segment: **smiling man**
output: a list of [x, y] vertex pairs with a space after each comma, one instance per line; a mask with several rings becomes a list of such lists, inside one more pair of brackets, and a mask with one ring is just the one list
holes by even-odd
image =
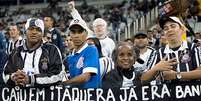
[[[160, 74], [160, 80], [163, 82], [178, 83], [182, 81], [189, 81], [193, 80], [200, 79], [201, 77], [200, 57], [198, 48], [193, 44], [186, 41], [182, 39], [182, 36], [186, 30], [186, 28], [182, 23], [180, 19], [176, 17], [163, 17], [165, 18], [161, 18], [159, 22], [161, 28], [163, 29], [165, 37], [167, 38], [167, 42], [168, 42], [166, 46], [159, 49], [158, 52], [156, 60], [155, 58], [155, 63], [159, 63], [157, 62], [162, 61], [161, 64], [163, 61], [163, 64], [159, 65], [156, 64], [155, 66], [153, 65], [151, 70], [147, 71], [143, 78], [144, 80], [147, 76], [149, 79], [154, 76], [152, 75]], [[170, 61], [175, 59], [177, 62], [176, 64], [175, 61]], [[158, 67], [162, 69], [158, 70], [157, 69]]]
[[4, 81], [7, 85], [18, 86], [28, 86], [45, 85], [49, 85], [59, 83], [62, 79], [62, 62], [61, 55], [59, 50], [55, 45], [51, 44], [43, 44], [42, 37], [44, 33], [44, 24], [42, 20], [35, 18], [32, 18], [28, 19], [25, 25], [26, 33], [26, 40], [23, 44], [23, 45], [15, 49], [10, 55], [8, 59], [8, 61], [4, 69], [3, 76]]
[[100, 80], [101, 82], [100, 75], [100, 69], [99, 65], [98, 52], [97, 48], [93, 45], [88, 45], [86, 42], [88, 34], [87, 27], [86, 23], [82, 20], [78, 19], [75, 19], [71, 21], [69, 28], [70, 32], [70, 36], [72, 39], [74, 45], [74, 49], [72, 53], [67, 59], [68, 64], [64, 64], [67, 66], [65, 67], [69, 67], [70, 76], [70, 80], [68, 80], [63, 83], [68, 84], [69, 84], [73, 87], [86, 88], [95, 88], [100, 87]]

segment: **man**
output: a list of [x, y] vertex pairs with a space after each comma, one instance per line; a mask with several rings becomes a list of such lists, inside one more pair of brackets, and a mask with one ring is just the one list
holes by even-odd
[[56, 24], [54, 17], [52, 16], [46, 16], [45, 15], [44, 20], [45, 29], [50, 31], [51, 33], [52, 42], [51, 43], [56, 45], [59, 49], [63, 55], [64, 49], [64, 44], [63, 43], [64, 41], [61, 37], [61, 35], [59, 31], [57, 30], [59, 29], [54, 28], [55, 26], [55, 22]]
[[[89, 36], [95, 36], [92, 34], [96, 34], [94, 35], [99, 39], [101, 44], [102, 50], [104, 56], [111, 57], [112, 55], [112, 51], [114, 50], [115, 46], [115, 44], [113, 40], [106, 35], [108, 34], [107, 27], [107, 23], [104, 19], [100, 18], [98, 18], [94, 20], [93, 23], [93, 28], [94, 32], [90, 32], [92, 31], [87, 27], [86, 29], [89, 33], [88, 37]], [[78, 11], [75, 8], [75, 6], [74, 1], [72, 1], [68, 3], [70, 11], [71, 14], [74, 19], [78, 19], [83, 20], [80, 15]]]
[[69, 27], [70, 33], [70, 37], [71, 37], [74, 44], [74, 49], [71, 55], [67, 58], [67, 62], [66, 67], [69, 67], [70, 76], [70, 80], [65, 81], [64, 83], [67, 84], [81, 88], [96, 88], [100, 86], [100, 71], [98, 55], [98, 51], [96, 47], [92, 45], [88, 45], [86, 42], [87, 38], [88, 34], [87, 36], [88, 31], [85, 29], [87, 29], [87, 25], [86, 24], [83, 20], [75, 19], [73, 20], [72, 20]]
[[102, 47], [102, 51], [104, 56], [111, 57], [112, 55], [112, 53], [115, 47], [115, 44], [113, 40], [106, 35], [108, 34], [107, 27], [107, 23], [104, 19], [100, 18], [98, 18], [94, 20], [93, 23], [93, 29], [96, 36], [100, 41]]
[[161, 18], [159, 22], [160, 26], [163, 30], [168, 42], [166, 46], [159, 49], [158, 52], [157, 56], [156, 61], [157, 64], [152, 66], [154, 67], [149, 70], [148, 70], [142, 78], [142, 80], [149, 80], [158, 74], [160, 74], [160, 80], [163, 82], [178, 83], [184, 81], [189, 81], [193, 80], [200, 79], [201, 77], [200, 57], [198, 49], [194, 44], [189, 43], [186, 41], [182, 40], [182, 33], [183, 35], [185, 31], [186, 33], [186, 28], [182, 23], [180, 19], [176, 17], [163, 17], [165, 18]]
[[9, 27], [9, 40], [7, 50], [7, 54], [11, 54], [12, 50], [22, 45], [23, 41], [23, 39], [21, 35], [20, 28], [16, 25], [12, 25], [10, 26]]
[[134, 44], [134, 46], [138, 48], [140, 51], [140, 56], [135, 63], [134, 66], [137, 70], [137, 71], [142, 72], [147, 69], [149, 69], [153, 62], [153, 61], [156, 57], [156, 53], [155, 49], [152, 48], [148, 46], [149, 44], [149, 43], [148, 39], [147, 34], [146, 34], [142, 32], [137, 32], [139, 33], [135, 33], [137, 34], [133, 36], [132, 40]]
[[35, 18], [31, 18], [29, 19], [28, 19], [25, 25], [26, 35], [26, 40], [23, 44], [23, 46], [20, 46], [13, 51], [10, 55], [7, 63], [4, 69], [3, 76], [4, 81], [7, 85], [16, 86], [28, 86], [47, 85], [56, 84], [62, 80], [62, 62], [61, 55], [59, 50], [55, 45], [49, 44], [43, 44], [42, 38], [44, 33], [44, 24], [42, 20]]

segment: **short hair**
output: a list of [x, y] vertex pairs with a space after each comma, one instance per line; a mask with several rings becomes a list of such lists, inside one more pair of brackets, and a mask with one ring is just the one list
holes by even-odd
[[113, 51], [112, 56], [112, 61], [113, 59], [115, 66], [117, 64], [117, 60], [119, 51], [119, 47], [128, 45], [129, 46], [132, 48], [135, 60], [135, 61], [139, 58], [140, 50], [136, 47], [134, 47], [134, 44], [130, 42], [119, 42], [118, 44]]
[[46, 15], [45, 17], [44, 15], [44, 19], [46, 17], [51, 18], [51, 19], [53, 22], [53, 27], [55, 27], [56, 23], [56, 19], [51, 15]]
[[93, 27], [96, 26], [96, 25], [101, 23], [102, 24], [107, 27], [107, 23], [104, 19], [100, 18], [98, 18], [94, 20], [93, 23]]

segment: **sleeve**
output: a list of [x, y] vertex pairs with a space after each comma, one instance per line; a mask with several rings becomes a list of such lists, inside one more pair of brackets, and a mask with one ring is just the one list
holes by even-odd
[[86, 53], [87, 53], [84, 57], [84, 67], [82, 73], [90, 72], [93, 73], [98, 74], [98, 71], [100, 67], [99, 66], [98, 52], [95, 46], [90, 47], [88, 48]]
[[192, 60], [193, 64], [192, 62], [193, 68], [197, 68], [201, 66], [201, 48], [197, 47], [196, 48], [194, 44], [194, 47], [192, 49], [191, 55], [192, 54], [194, 55], [191, 57], [193, 61]]
[[76, 9], [73, 9], [71, 13], [71, 14], [74, 20], [75, 19], [82, 19], [79, 13]]
[[17, 67], [16, 69], [17, 65], [14, 61], [18, 61], [16, 60], [17, 58], [15, 57], [17, 57], [15, 53], [15, 49], [8, 57], [8, 59], [4, 66], [3, 73], [2, 74], [2, 78], [5, 84], [6, 83], [8, 85], [15, 85], [15, 83], [9, 78], [11, 78], [11, 74], [15, 72], [15, 70], [16, 72], [18, 68]]
[[61, 54], [58, 48], [54, 45], [52, 45], [49, 49], [49, 62], [48, 69], [45, 73], [41, 73], [36, 75], [33, 76], [35, 77], [31, 77], [31, 84], [41, 84], [39, 85], [46, 84], [54, 84], [59, 82], [62, 81], [65, 71], [61, 68], [63, 68], [62, 65], [62, 61]]
[[156, 51], [152, 51], [152, 53], [150, 55], [146, 65], [147, 67], [147, 69], [149, 69], [153, 67], [155, 65], [158, 58], [157, 57]]

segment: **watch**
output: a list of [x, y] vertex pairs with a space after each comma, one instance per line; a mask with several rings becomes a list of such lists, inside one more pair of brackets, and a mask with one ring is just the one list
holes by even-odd
[[176, 74], [176, 79], [179, 80], [182, 78], [181, 74], [182, 73], [178, 72]]

